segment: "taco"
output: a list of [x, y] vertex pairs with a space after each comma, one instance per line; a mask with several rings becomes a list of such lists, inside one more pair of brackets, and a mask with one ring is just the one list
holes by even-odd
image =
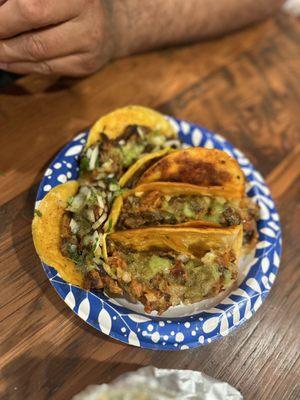
[[146, 170], [137, 183], [140, 184], [162, 181], [165, 182], [176, 182], [187, 183], [202, 186], [221, 186], [230, 189], [236, 193], [236, 196], [243, 197], [245, 190], [245, 180], [244, 175], [239, 166], [236, 160], [223, 151], [215, 149], [210, 149], [199, 147], [195, 147], [182, 150], [176, 151], [171, 154], [167, 155]]
[[[248, 245], [256, 240], [257, 236], [256, 222], [257, 216], [257, 206], [246, 196], [240, 198], [238, 193], [231, 189], [222, 186], [204, 187], [189, 184], [169, 182], [152, 182], [154, 183], [143, 184], [133, 189], [126, 192], [115, 200], [111, 212], [109, 220], [110, 229], [119, 231], [149, 227], [170, 225], [181, 226], [204, 226], [227, 227], [243, 224], [244, 245]], [[104, 227], [108, 230], [108, 224]]]
[[90, 130], [86, 146], [80, 157], [80, 172], [81, 180], [86, 180], [91, 183], [109, 184], [112, 182], [122, 187], [127, 185], [128, 181], [132, 180], [134, 175], [140, 176], [146, 169], [160, 158], [175, 149], [180, 147], [181, 145], [171, 124], [160, 114], [153, 110], [138, 106], [131, 106], [119, 109], [99, 119]]
[[[121, 139], [120, 136], [122, 136], [126, 127], [131, 125], [148, 127], [151, 131], [155, 131], [168, 138], [176, 137], [173, 127], [163, 115], [158, 112], [146, 107], [133, 105], [117, 109], [102, 117], [97, 121], [94, 124], [90, 130], [86, 145], [86, 149], [101, 139], [101, 133], [105, 133], [110, 140]], [[164, 139], [157, 135], [156, 140], [157, 144]]]
[[[101, 233], [96, 230], [92, 231], [92, 226], [88, 221], [90, 208], [86, 207], [85, 201], [95, 195], [94, 193], [89, 194], [84, 188], [80, 188], [78, 193], [79, 186], [77, 181], [71, 181], [57, 186], [50, 191], [43, 199], [36, 210], [32, 225], [32, 232], [34, 244], [37, 252], [41, 260], [48, 265], [56, 269], [62, 278], [66, 281], [70, 283], [86, 289], [101, 289], [105, 288], [110, 291], [119, 294], [123, 292], [118, 286], [117, 282], [110, 278], [103, 267], [101, 247], [103, 238]], [[78, 209], [82, 206], [81, 213], [78, 212], [75, 217], [71, 211], [70, 201], [76, 194], [84, 200], [80, 205], [78, 198], [76, 201]], [[100, 207], [97, 209], [94, 205], [94, 211], [100, 212]]]
[[109, 275], [117, 280], [120, 288], [132, 299], [141, 302], [144, 306], [146, 312], [156, 311], [160, 314], [170, 307], [183, 303], [188, 305], [216, 295], [232, 286], [237, 277], [237, 264], [240, 253], [242, 238], [242, 230], [241, 226], [224, 229], [206, 228], [175, 228], [171, 227], [159, 228], [152, 228], [111, 233], [106, 238], [105, 262], [109, 267]]

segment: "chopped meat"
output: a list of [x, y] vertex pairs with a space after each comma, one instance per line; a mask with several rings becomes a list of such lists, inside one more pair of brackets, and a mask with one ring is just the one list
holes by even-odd
[[70, 213], [64, 213], [62, 218], [61, 225], [61, 234], [63, 237], [67, 237], [71, 235], [70, 222], [71, 218]]
[[138, 130], [145, 134], [151, 131], [151, 129], [145, 126], [132, 125], [128, 125], [124, 130], [123, 132], [115, 141], [119, 142], [119, 141], [123, 140], [128, 141], [129, 139], [133, 140], [138, 138], [139, 136]]
[[122, 295], [123, 293], [123, 289], [119, 286], [118, 282], [111, 278], [112, 277], [107, 276], [105, 279], [105, 287], [111, 294]]
[[239, 225], [242, 221], [241, 222], [241, 217], [238, 211], [232, 207], [228, 206], [229, 207], [226, 207], [222, 214], [222, 216], [226, 225], [228, 226], [232, 226]]
[[143, 201], [140, 206], [142, 207], [140, 209], [142, 213], [144, 209], [147, 210], [150, 208], [151, 209], [157, 209], [161, 208], [162, 202], [162, 196], [160, 192], [156, 191], [150, 191], [146, 193], [143, 198]]
[[228, 268], [228, 264], [229, 265], [235, 262], [236, 257], [233, 251], [231, 250], [230, 250], [226, 252], [218, 252], [217, 259], [217, 261], [221, 268]]
[[108, 263], [113, 269], [124, 268], [125, 270], [126, 266], [126, 262], [125, 261], [120, 254], [116, 251], [114, 251], [112, 255], [108, 258]]
[[253, 219], [249, 219], [243, 223], [243, 244], [246, 245], [250, 245], [252, 248], [252, 244], [254, 245], [256, 241], [258, 236], [257, 229], [256, 221]]
[[100, 275], [99, 271], [95, 270], [91, 270], [86, 276], [86, 284], [87, 284], [89, 288], [97, 289], [101, 289], [104, 287], [104, 283], [103, 280]]
[[187, 277], [187, 273], [184, 269], [182, 261], [181, 261], [177, 258], [176, 258], [174, 267], [170, 270], [170, 272], [174, 277], [175, 279], [180, 280], [184, 282], [185, 281]]
[[137, 279], [132, 279], [131, 285], [130, 287], [133, 294], [133, 295], [137, 298], [141, 297], [143, 290], [143, 285], [136, 280]]

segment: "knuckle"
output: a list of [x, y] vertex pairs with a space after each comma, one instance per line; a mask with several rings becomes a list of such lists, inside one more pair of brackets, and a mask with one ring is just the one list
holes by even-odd
[[44, 19], [46, 7], [46, 3], [42, 0], [18, 0], [18, 4], [20, 12], [22, 15], [24, 19], [30, 22], [34, 25]]
[[26, 48], [25, 50], [30, 57], [34, 60], [38, 60], [46, 56], [47, 54], [47, 47], [44, 41], [36, 34], [37, 35], [33, 35], [29, 36], [26, 42]]
[[55, 72], [50, 64], [51, 63], [49, 63], [45, 61], [46, 62], [42, 62], [39, 64], [38, 71], [36, 71], [42, 74], [48, 75], [49, 73], [49, 75], [54, 73]]

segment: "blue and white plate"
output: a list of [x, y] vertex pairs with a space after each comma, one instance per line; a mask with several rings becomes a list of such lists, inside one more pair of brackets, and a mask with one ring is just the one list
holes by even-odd
[[[69, 307], [82, 319], [99, 331], [123, 342], [139, 347], [164, 350], [182, 350], [208, 344], [212, 341], [227, 335], [230, 331], [239, 326], [253, 315], [265, 299], [275, 279], [279, 266], [281, 254], [281, 233], [279, 217], [269, 190], [260, 173], [256, 171], [248, 159], [221, 136], [213, 133], [202, 127], [185, 121], [170, 118], [181, 140], [187, 145], [221, 149], [236, 159], [241, 167], [248, 181], [247, 194], [260, 206], [260, 219], [258, 223], [259, 239], [255, 251], [242, 262], [240, 268], [239, 285], [231, 292], [220, 296], [216, 299], [199, 303], [190, 307], [178, 306], [168, 310], [166, 314], [160, 317], [143, 313], [142, 307], [121, 299], [111, 299], [101, 292], [86, 291], [64, 281], [59, 275], [55, 269], [42, 263], [44, 269], [52, 285]], [[88, 132], [84, 132], [75, 137], [72, 141], [63, 148], [47, 169], [38, 190], [37, 203], [46, 195], [49, 190], [57, 185], [76, 178], [78, 174], [78, 156], [86, 141]]]

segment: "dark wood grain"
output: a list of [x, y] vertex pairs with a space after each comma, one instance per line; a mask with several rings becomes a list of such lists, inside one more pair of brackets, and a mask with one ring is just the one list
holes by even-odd
[[[23, 78], [0, 94], [0, 284], [0, 395], [4, 399], [67, 399], [89, 384], [108, 382], [122, 373], [150, 364], [166, 368], [188, 368], [202, 371], [217, 378], [227, 381], [241, 390], [246, 399], [298, 400], [300, 396], [300, 287], [300, 146], [300, 21], [290, 17], [279, 15], [274, 19], [224, 38], [196, 45], [156, 52], [118, 61], [106, 67], [94, 76], [81, 80], [46, 78], [32, 76]], [[191, 120], [223, 134], [233, 143], [243, 150], [267, 179], [277, 203], [283, 229], [284, 249], [280, 272], [265, 303], [247, 323], [227, 337], [206, 347], [179, 352], [163, 352], [138, 349], [117, 342], [97, 332], [74, 315], [53, 290], [40, 266], [33, 247], [30, 227], [37, 184], [46, 165], [60, 147], [79, 131], [88, 126], [100, 115], [118, 106], [131, 103], [148, 105], [167, 113]]]

